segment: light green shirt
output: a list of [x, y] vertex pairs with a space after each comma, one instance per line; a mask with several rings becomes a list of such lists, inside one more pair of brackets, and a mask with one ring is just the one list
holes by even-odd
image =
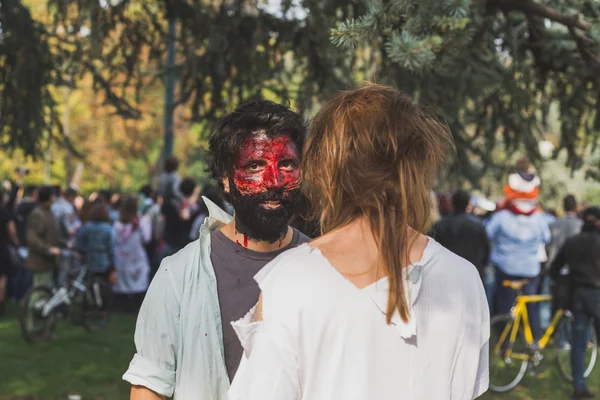
[[138, 316], [135, 333], [136, 352], [123, 379], [134, 385], [142, 386], [167, 397], [173, 396], [177, 400], [225, 400], [230, 384], [224, 361], [221, 319], [215, 274], [210, 257], [211, 246], [210, 233], [231, 221], [232, 217], [204, 197], [209, 215], [200, 229], [200, 237], [173, 256], [164, 259], [148, 290]]

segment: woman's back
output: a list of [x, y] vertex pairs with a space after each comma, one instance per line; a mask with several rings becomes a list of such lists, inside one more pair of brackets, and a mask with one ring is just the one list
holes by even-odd
[[151, 229], [149, 220], [143, 216], [138, 222], [132, 223], [125, 223], [121, 221], [114, 222], [113, 230], [113, 234], [115, 242], [115, 265], [117, 272], [116, 283], [113, 288], [115, 292], [127, 294], [144, 292], [148, 289], [150, 267], [148, 257], [143, 244], [151, 239]]
[[[262, 310], [265, 324], [260, 327], [248, 320], [236, 322], [235, 326], [245, 345], [246, 353], [263, 352], [267, 354], [243, 361], [248, 371], [258, 371], [281, 382], [271, 398], [324, 399], [446, 399], [450, 398], [469, 399], [480, 395], [487, 387], [487, 369], [471, 360], [487, 361], [488, 324], [480, 324], [487, 317], [487, 304], [478, 273], [472, 265], [445, 249], [430, 238], [421, 260], [406, 269], [406, 285], [409, 295], [410, 320], [405, 324], [396, 311], [391, 324], [386, 323], [388, 291], [388, 278], [384, 277], [371, 285], [359, 289], [330, 264], [318, 248], [305, 245], [284, 254], [270, 264], [257, 276], [263, 295]], [[246, 393], [245, 399], [254, 399], [251, 392], [256, 386], [256, 377], [251, 373], [234, 382], [233, 393]], [[252, 342], [253, 335], [258, 328], [264, 336], [260, 342]], [[301, 395], [294, 397], [289, 394], [296, 387], [301, 387]], [[261, 360], [259, 365], [253, 364], [253, 360]], [[272, 368], [271, 375], [263, 371]], [[436, 383], [427, 386], [426, 381]]]
[[112, 236], [112, 228], [109, 222], [101, 222], [91, 221], [85, 223], [78, 232], [77, 236], [76, 245], [78, 249], [84, 256], [84, 260], [94, 273], [105, 273], [112, 265], [114, 261], [114, 244]]

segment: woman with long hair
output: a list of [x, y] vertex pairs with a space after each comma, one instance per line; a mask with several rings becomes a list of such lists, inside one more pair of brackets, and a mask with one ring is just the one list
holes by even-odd
[[261, 288], [259, 303], [244, 319], [233, 323], [246, 352], [229, 393], [232, 400], [323, 400], [472, 399], [482, 394], [488, 387], [488, 366], [489, 312], [482, 284], [475, 266], [450, 252], [425, 235], [431, 221], [430, 193], [433, 177], [453, 153], [452, 139], [447, 127], [418, 106], [405, 94], [386, 86], [367, 84], [357, 89], [340, 93], [321, 109], [313, 122], [305, 149], [302, 170], [312, 204], [319, 213], [322, 237], [281, 255], [255, 277]]
[[80, 215], [83, 225], [77, 232], [76, 241], [76, 248], [83, 255], [84, 263], [89, 266], [92, 273], [99, 275], [108, 279], [109, 271], [114, 265], [114, 243], [112, 231], [112, 226], [108, 208], [103, 202], [99, 200], [93, 203], [87, 202], [82, 208]]

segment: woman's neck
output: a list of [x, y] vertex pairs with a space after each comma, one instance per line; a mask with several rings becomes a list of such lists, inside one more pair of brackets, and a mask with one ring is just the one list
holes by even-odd
[[[359, 288], [367, 286], [386, 276], [387, 272], [379, 267], [379, 250], [369, 222], [366, 217], [361, 217], [340, 228], [334, 230], [311, 242], [311, 246], [318, 248], [326, 259], [343, 275]], [[409, 253], [409, 259], [412, 264], [421, 260], [429, 238], [408, 227]]]

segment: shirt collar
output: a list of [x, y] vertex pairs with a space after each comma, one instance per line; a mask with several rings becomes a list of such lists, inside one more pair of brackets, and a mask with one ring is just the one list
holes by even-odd
[[203, 195], [202, 198], [208, 210], [208, 218], [206, 223], [210, 231], [217, 229], [226, 224], [232, 221], [233, 218], [213, 202]]
[[[419, 292], [423, 282], [423, 269], [428, 263], [437, 251], [439, 246], [435, 240], [429, 237], [428, 243], [423, 253], [422, 259], [409, 266], [403, 270], [403, 274], [405, 282], [406, 295], [409, 312], [409, 319], [406, 323], [402, 320], [398, 311], [396, 310], [393, 315], [390, 323], [395, 326], [398, 333], [403, 339], [409, 339], [417, 335], [417, 331], [415, 307]], [[387, 310], [389, 287], [389, 280], [385, 278], [364, 289], [370, 297], [379, 310], [385, 315]]]

